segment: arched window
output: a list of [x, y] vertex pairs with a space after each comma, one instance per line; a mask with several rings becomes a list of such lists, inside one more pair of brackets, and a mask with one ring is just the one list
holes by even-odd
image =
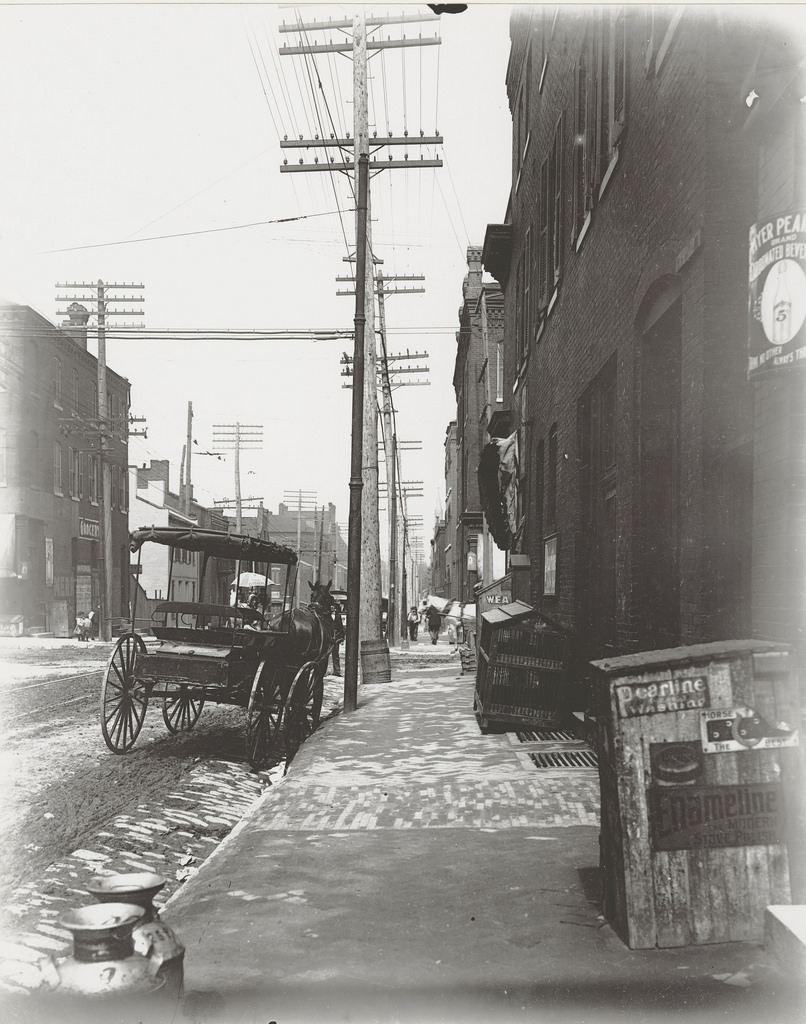
[[80, 376], [78, 370], [74, 369], [73, 374], [72, 401], [73, 411], [76, 415], [80, 413]]

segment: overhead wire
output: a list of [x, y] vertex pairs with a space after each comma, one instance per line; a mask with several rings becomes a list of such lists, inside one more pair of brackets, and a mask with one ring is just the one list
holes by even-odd
[[353, 212], [349, 210], [337, 209], [310, 214], [305, 214], [228, 226], [171, 233], [155, 236], [149, 236], [141, 238], [129, 238], [42, 251], [36, 255], [42, 255], [121, 245], [126, 245], [199, 235], [216, 233], [305, 220], [325, 216], [340, 215], [344, 212]]
[[[316, 95], [308, 57], [316, 75], [316, 79], [322, 98], [330, 125], [335, 134], [336, 128], [331, 111], [324, 92], [315, 57], [311, 52], [304, 55], [305, 70], [308, 76], [309, 85], [314, 99], [314, 108], [316, 112], [321, 136], [325, 137], [324, 127], [322, 123], [318, 105], [316, 101]], [[343, 237], [346, 256], [351, 254], [343, 219], [339, 213], [339, 219]], [[334, 178], [334, 171], [329, 168], [328, 172], [337, 206], [339, 205], [339, 199]], [[306, 40], [306, 46], [311, 47], [307, 39], [307, 32], [302, 26], [301, 15], [297, 11], [297, 19], [300, 33]], [[354, 187], [352, 179], [347, 175], [348, 186], [354, 201], [356, 200]]]

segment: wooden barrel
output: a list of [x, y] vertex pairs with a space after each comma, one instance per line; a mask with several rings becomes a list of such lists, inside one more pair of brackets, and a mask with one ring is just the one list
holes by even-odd
[[389, 650], [385, 641], [380, 640], [374, 641], [362, 641], [360, 645], [362, 678], [362, 682], [366, 684], [391, 682], [391, 670]]

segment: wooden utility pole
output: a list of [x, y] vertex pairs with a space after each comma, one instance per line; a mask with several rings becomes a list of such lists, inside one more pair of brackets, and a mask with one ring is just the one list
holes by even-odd
[[[348, 579], [348, 632], [345, 655], [345, 709], [349, 710], [348, 692], [351, 654], [357, 658], [357, 647], [351, 647], [349, 614], [352, 591], [360, 592], [360, 612], [352, 617], [360, 620], [360, 636], [365, 640], [379, 639], [381, 630], [381, 574], [378, 497], [376, 362], [374, 319], [374, 296], [370, 226], [368, 105], [367, 100], [367, 47], [378, 50], [396, 46], [439, 44], [439, 38], [367, 40], [367, 24], [374, 26], [439, 20], [436, 15], [427, 14], [368, 17], [362, 8], [350, 21], [311, 22], [279, 27], [281, 32], [299, 32], [305, 45], [280, 47], [281, 55], [352, 52], [354, 123], [353, 139], [346, 138], [283, 140], [281, 148], [325, 150], [323, 162], [316, 157], [313, 163], [283, 164], [281, 172], [320, 171], [352, 171], [357, 184], [362, 161], [367, 164], [366, 194], [359, 199], [360, 187], [354, 186], [356, 198], [356, 310], [362, 302], [361, 327], [363, 346], [359, 384], [358, 361], [354, 358], [355, 373], [353, 407], [360, 398], [363, 410], [360, 557]], [[418, 147], [442, 144], [442, 136], [411, 138], [405, 136], [371, 140], [375, 152], [384, 146]], [[310, 43], [308, 33], [317, 31], [352, 28], [352, 43]], [[441, 166], [442, 160], [423, 158], [382, 163], [373, 156], [373, 168]], [[337, 147], [344, 156], [352, 147], [352, 162], [327, 156], [327, 149]], [[351, 472], [351, 517], [355, 482]], [[360, 385], [361, 395], [355, 394]]]
[[[428, 353], [408, 353], [390, 357], [387, 346], [385, 300], [387, 296], [411, 293], [422, 293], [426, 290], [421, 287], [389, 287], [389, 282], [410, 281], [424, 281], [423, 275], [399, 275], [385, 276], [379, 268], [376, 277], [379, 328], [378, 333], [381, 340], [380, 358], [377, 363], [377, 377], [382, 395], [381, 412], [383, 420], [383, 441], [386, 475], [388, 506], [389, 553], [389, 583], [387, 633], [387, 641], [397, 646], [397, 610], [402, 587], [399, 560], [397, 556], [398, 542], [398, 497], [394, 479], [397, 463], [397, 449], [391, 386], [390, 364], [397, 360], [416, 359]], [[356, 289], [337, 290], [337, 295], [355, 295]], [[424, 372], [428, 367], [419, 366], [407, 369], [403, 372]], [[355, 282], [354, 277], [336, 277], [337, 282]], [[347, 372], [342, 376], [350, 376], [349, 358], [345, 357], [341, 362], [347, 366]], [[405, 614], [400, 622], [405, 622]]]
[[184, 514], [189, 517], [191, 509], [192, 495], [191, 470], [192, 434], [192, 423], [193, 417], [192, 404], [189, 400], [187, 410], [187, 428], [184, 495], [183, 508]]
[[242, 532], [242, 504], [240, 478], [240, 452], [242, 448], [255, 450], [262, 448], [263, 440], [263, 425], [244, 425], [236, 422], [235, 424], [213, 425], [214, 433], [213, 445], [224, 450], [234, 451], [235, 502], [236, 514], [236, 532]]
[[[99, 279], [96, 284], [74, 283], [56, 284], [58, 289], [90, 289], [94, 294], [92, 300], [80, 295], [62, 296], [59, 301], [87, 301], [95, 303], [97, 326], [97, 393], [98, 397], [97, 428], [99, 475], [100, 488], [99, 499], [99, 552], [98, 557], [99, 579], [99, 638], [108, 642], [112, 638], [113, 572], [114, 564], [111, 507], [111, 466], [108, 456], [108, 442], [113, 433], [108, 415], [106, 357], [106, 319], [108, 315], [143, 316], [143, 310], [120, 310], [108, 308], [108, 303], [113, 301], [132, 302], [144, 302], [143, 296], [111, 296], [107, 293], [113, 289], [144, 289], [144, 284], [107, 284]], [[128, 573], [128, 565], [121, 566], [120, 573]]]

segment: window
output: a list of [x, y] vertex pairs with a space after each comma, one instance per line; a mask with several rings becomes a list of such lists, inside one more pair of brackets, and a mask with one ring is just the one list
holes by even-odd
[[683, 13], [682, 6], [662, 5], [648, 5], [645, 13], [646, 23], [645, 66], [648, 76], [656, 75], [660, 70], [669, 49], [676, 30]]
[[599, 197], [603, 194], [613, 172], [618, 156], [617, 146], [626, 123], [626, 20], [624, 8], [618, 7], [605, 12], [603, 27], [601, 87], [601, 128], [600, 165], [598, 169]]
[[596, 30], [597, 26], [593, 24], [587, 35], [575, 74], [574, 97], [574, 238], [577, 249], [581, 243], [587, 228], [594, 203], [594, 194], [597, 187], [599, 119], [599, 81], [597, 76], [599, 51], [599, 38]]
[[539, 560], [542, 556], [542, 549], [544, 526], [543, 506], [544, 502], [544, 442], [541, 438], [537, 446], [534, 468], [535, 492], [533, 496], [533, 515], [532, 519], [533, 527], [533, 568], [539, 573]]
[[555, 126], [550, 163], [549, 167], [551, 176], [549, 184], [548, 197], [551, 203], [549, 235], [550, 245], [552, 278], [550, 284], [555, 288], [559, 284], [561, 268], [562, 205], [563, 189], [563, 176], [562, 157], [563, 121], [561, 115]]
[[6, 486], [7, 482], [7, 472], [6, 468], [7, 452], [7, 440], [6, 429], [0, 426], [0, 487]]
[[81, 483], [80, 478], [80, 452], [76, 449], [70, 447], [69, 452], [70, 492], [70, 494], [73, 500], [79, 500]]
[[52, 384], [53, 390], [53, 398], [54, 406], [61, 409], [62, 407], [62, 368], [60, 359], [54, 356], [53, 363], [53, 380]]
[[525, 356], [525, 312], [523, 304], [524, 286], [524, 258], [522, 254], [518, 262], [516, 274], [516, 292], [515, 296], [516, 308], [515, 312], [516, 330], [517, 364], [519, 368]]
[[89, 454], [86, 456], [88, 480], [89, 498], [91, 504], [98, 505], [98, 463], [97, 456]]
[[514, 166], [517, 177], [516, 182], [516, 190], [520, 180], [520, 172], [524, 163], [530, 140], [530, 102], [532, 57], [531, 46], [529, 46], [525, 63], [525, 71], [521, 84], [518, 96], [514, 129], [515, 137], [515, 157]]
[[119, 471], [117, 465], [113, 464], [110, 468], [110, 487], [111, 491], [110, 496], [110, 506], [113, 510], [118, 506], [118, 477]]
[[528, 351], [532, 337], [532, 294], [531, 285], [533, 273], [532, 252], [532, 227], [526, 230], [524, 249], [523, 307], [524, 311], [524, 356]]
[[495, 388], [496, 402], [503, 402], [504, 398], [504, 346], [503, 337], [499, 335], [496, 344], [496, 383]]
[[58, 495], [63, 495], [63, 452], [62, 447], [58, 442], [54, 442], [53, 455], [53, 481], [54, 493]]
[[73, 381], [72, 400], [73, 412], [76, 414], [80, 414], [80, 376], [78, 370], [73, 369]]
[[549, 247], [549, 206], [548, 193], [549, 183], [548, 158], [542, 162], [539, 178], [538, 189], [538, 212], [539, 222], [538, 265], [537, 273], [538, 281], [538, 308], [541, 312], [545, 310], [548, 304], [549, 297], [548, 276], [547, 270]]

